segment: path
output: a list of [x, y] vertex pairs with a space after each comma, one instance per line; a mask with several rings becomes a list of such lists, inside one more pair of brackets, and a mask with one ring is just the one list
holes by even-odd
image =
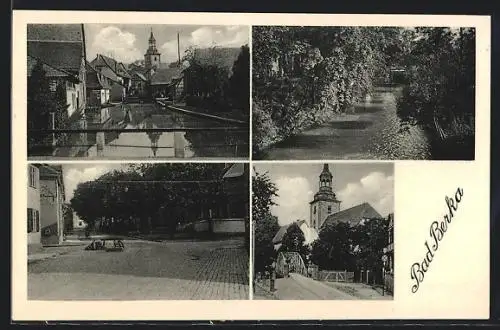
[[244, 240], [237, 238], [217, 241], [184, 241], [150, 242], [138, 240], [127, 241], [125, 250], [121, 252], [89, 251], [77, 250], [67, 254], [28, 265], [28, 299], [41, 300], [143, 300], [162, 299], [166, 300], [209, 299], [217, 300], [232, 299], [249, 299], [248, 274], [248, 254], [244, 248]]
[[273, 146], [264, 152], [261, 158], [266, 159], [320, 159], [324, 158], [331, 159], [426, 159], [430, 158], [428, 137], [420, 127], [412, 127], [407, 131], [400, 131], [400, 120], [397, 114], [396, 94], [400, 91], [396, 88], [377, 88], [367, 101], [354, 107], [351, 113], [338, 116], [328, 123], [308, 129]]
[[275, 283], [276, 292], [275, 293], [280, 300], [352, 300], [357, 298], [327, 285], [319, 281], [314, 280], [291, 272], [290, 277], [277, 279]]

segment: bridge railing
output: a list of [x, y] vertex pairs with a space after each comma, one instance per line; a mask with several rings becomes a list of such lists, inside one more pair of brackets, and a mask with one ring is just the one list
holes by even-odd
[[300, 274], [307, 277], [308, 273], [307, 268], [302, 258], [298, 252], [279, 252], [276, 263], [276, 275], [281, 277], [285, 275], [286, 271], [285, 266], [287, 263], [289, 272]]

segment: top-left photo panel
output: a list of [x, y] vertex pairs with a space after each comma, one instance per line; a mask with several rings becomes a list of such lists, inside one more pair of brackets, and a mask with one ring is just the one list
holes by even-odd
[[250, 55], [249, 42], [250, 28], [246, 26], [118, 24], [27, 24], [27, 151], [29, 160], [76, 159], [243, 159], [249, 159], [250, 85]]

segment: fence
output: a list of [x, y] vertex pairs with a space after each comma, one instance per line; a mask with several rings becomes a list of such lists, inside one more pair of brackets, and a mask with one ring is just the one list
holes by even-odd
[[354, 276], [354, 272], [347, 272], [346, 270], [342, 271], [327, 271], [323, 270], [318, 272], [318, 280], [332, 282], [354, 282], [355, 277]]

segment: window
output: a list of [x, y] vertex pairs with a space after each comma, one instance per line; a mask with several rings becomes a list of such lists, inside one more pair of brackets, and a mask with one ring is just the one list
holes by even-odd
[[34, 166], [29, 165], [29, 186], [35, 188], [39, 187], [38, 186], [38, 169]]
[[55, 80], [51, 80], [49, 83], [49, 87], [51, 92], [56, 92], [57, 88], [57, 81]]
[[330, 206], [328, 206], [328, 213], [330, 214], [332, 211], [332, 207]]
[[27, 212], [27, 232], [30, 233], [35, 233], [40, 231], [40, 226], [39, 211], [28, 207]]
[[314, 206], [313, 211], [314, 214], [316, 214], [316, 206]]

